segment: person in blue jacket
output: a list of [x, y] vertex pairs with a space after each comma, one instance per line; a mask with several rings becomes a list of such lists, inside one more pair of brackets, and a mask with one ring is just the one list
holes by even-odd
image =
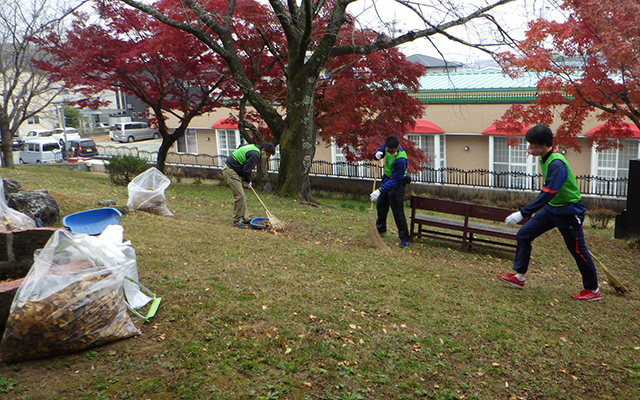
[[497, 275], [500, 280], [516, 288], [523, 289], [525, 284], [525, 274], [528, 270], [533, 240], [553, 228], [558, 228], [581, 273], [584, 290], [572, 297], [577, 300], [594, 301], [601, 299], [595, 265], [586, 245], [582, 225], [584, 220], [586, 208], [582, 201], [575, 177], [567, 161], [553, 146], [553, 133], [547, 125], [536, 125], [527, 131], [525, 138], [529, 144], [528, 150], [531, 155], [540, 157], [540, 165], [545, 182], [540, 194], [530, 203], [507, 217], [505, 223], [512, 227], [527, 217], [534, 215], [518, 230], [516, 252], [513, 268], [514, 272], [506, 275]]
[[400, 241], [399, 248], [406, 248], [410, 237], [407, 226], [406, 218], [403, 207], [405, 188], [409, 178], [407, 174], [408, 159], [404, 150], [400, 146], [398, 136], [392, 135], [385, 140], [385, 144], [378, 149], [373, 158], [379, 160], [384, 158], [384, 170], [381, 187], [370, 194], [370, 198], [372, 202], [377, 201], [377, 207], [378, 217], [376, 222], [376, 226], [379, 232], [383, 234], [387, 232], [387, 218], [389, 207], [391, 208], [398, 231]]

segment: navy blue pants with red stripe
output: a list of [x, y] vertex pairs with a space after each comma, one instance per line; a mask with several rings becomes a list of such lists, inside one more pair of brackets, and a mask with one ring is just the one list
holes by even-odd
[[594, 290], [598, 288], [597, 274], [593, 260], [589, 252], [585, 242], [582, 224], [584, 220], [584, 214], [580, 215], [556, 215], [549, 213], [545, 207], [534, 214], [535, 215], [519, 229], [517, 236], [517, 246], [513, 270], [522, 274], [526, 273], [528, 269], [533, 241], [542, 234], [556, 227], [562, 235], [568, 249], [576, 261], [579, 270], [582, 276], [584, 289]]

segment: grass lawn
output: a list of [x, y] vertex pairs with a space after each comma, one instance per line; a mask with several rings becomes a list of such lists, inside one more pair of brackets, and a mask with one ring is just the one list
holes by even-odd
[[[141, 282], [163, 297], [160, 309], [150, 323], [138, 323], [142, 335], [78, 353], [16, 364], [0, 364], [0, 399], [444, 399], [640, 399], [640, 353], [639, 250], [631, 240], [612, 240], [613, 228], [595, 229], [586, 224], [587, 245], [631, 291], [619, 296], [600, 275], [602, 302], [579, 302], [570, 298], [582, 289], [579, 272], [556, 230], [536, 240], [526, 290], [517, 290], [497, 280], [496, 273], [510, 272], [513, 255], [476, 250], [467, 253], [436, 240], [420, 240], [400, 250], [396, 234], [383, 237], [393, 250], [386, 256], [373, 249], [367, 236], [368, 199], [316, 193], [322, 207], [303, 206], [294, 201], [261, 194], [270, 211], [289, 225], [283, 233], [232, 228], [232, 193], [218, 181], [175, 180], [166, 191], [168, 208], [176, 217], [161, 217], [138, 211], [124, 215], [120, 224], [135, 250]], [[128, 197], [127, 188], [113, 185], [105, 174], [80, 172], [60, 167], [22, 166], [2, 172], [2, 177], [15, 179], [26, 189], [47, 189], [64, 215], [97, 207], [97, 201], [111, 199], [124, 206]], [[247, 193], [253, 216], [265, 216], [261, 206], [253, 194]]]

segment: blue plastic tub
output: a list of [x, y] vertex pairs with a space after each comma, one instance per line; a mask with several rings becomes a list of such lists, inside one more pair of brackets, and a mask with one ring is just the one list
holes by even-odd
[[110, 225], [115, 225], [119, 223], [122, 215], [121, 212], [113, 208], [101, 208], [99, 209], [94, 209], [71, 214], [63, 218], [63, 226], [76, 233], [83, 233], [91, 235], [99, 235]]
[[250, 221], [250, 223], [252, 228], [255, 229], [266, 229], [268, 226], [268, 224], [261, 224], [261, 222], [268, 222], [268, 218], [255, 218]]

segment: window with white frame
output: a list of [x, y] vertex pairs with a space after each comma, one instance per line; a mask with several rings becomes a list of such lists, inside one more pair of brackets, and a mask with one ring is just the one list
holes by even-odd
[[195, 128], [188, 128], [183, 136], [179, 137], [176, 143], [177, 148], [177, 152], [184, 153], [191, 153], [195, 154], [198, 153], [197, 140], [197, 134]]
[[[637, 139], [625, 139], [620, 141], [622, 148], [613, 148], [597, 152], [592, 147], [592, 159], [596, 161], [591, 164], [591, 174], [600, 178], [613, 179], [628, 178], [630, 160], [640, 158], [640, 141]], [[595, 193], [616, 194], [624, 190], [626, 184], [620, 186], [616, 183], [613, 191], [607, 190], [607, 186], [612, 184], [600, 181], [593, 181], [591, 190]]]
[[527, 149], [528, 146], [524, 137], [518, 137], [519, 143], [515, 146], [508, 146], [506, 136], [490, 136], [490, 170], [496, 174], [491, 174], [491, 180], [490, 185], [495, 187], [514, 188], [522, 189], [537, 190], [536, 180], [525, 175], [531, 175], [537, 173], [537, 158], [532, 156], [528, 156]]
[[432, 168], [428, 170], [421, 170], [416, 176], [415, 174], [416, 181], [425, 182], [446, 182], [446, 171], [441, 171], [446, 167], [445, 156], [445, 134], [406, 134], [407, 139], [412, 141], [423, 151], [425, 155], [432, 160], [424, 166]]
[[367, 162], [348, 163], [345, 156], [340, 148], [332, 141], [331, 149], [332, 147], [332, 163], [334, 164], [333, 171], [335, 175], [349, 177], [371, 177], [371, 172]]
[[242, 144], [246, 142], [240, 136], [239, 130], [229, 129], [216, 129], [217, 142], [218, 146], [218, 155], [225, 156], [219, 158], [220, 167], [224, 166], [227, 157]]
[[31, 125], [40, 124], [40, 120], [38, 116], [34, 116], [27, 119], [27, 124]]

